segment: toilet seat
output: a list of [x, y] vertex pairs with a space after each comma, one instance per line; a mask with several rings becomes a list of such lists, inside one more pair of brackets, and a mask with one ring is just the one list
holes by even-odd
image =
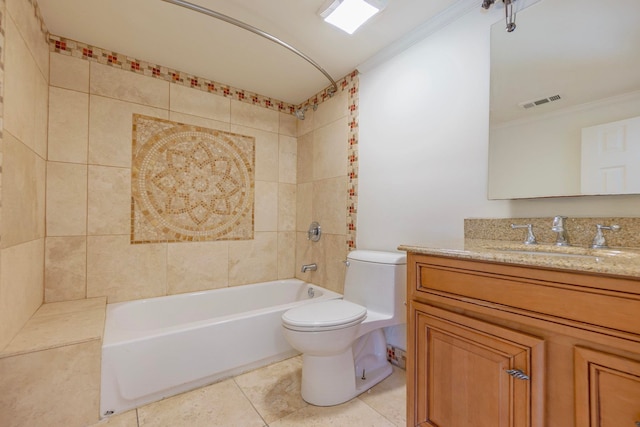
[[282, 316], [283, 326], [288, 329], [297, 331], [310, 332], [326, 331], [345, 328], [362, 322], [365, 318], [367, 314], [367, 309], [360, 305], [339, 299], [308, 304], [286, 311]]

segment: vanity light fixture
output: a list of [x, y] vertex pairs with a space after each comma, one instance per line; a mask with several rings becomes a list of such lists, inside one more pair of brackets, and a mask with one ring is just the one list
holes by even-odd
[[349, 34], [353, 34], [357, 29], [369, 19], [386, 7], [388, 0], [327, 0], [318, 11], [318, 15], [322, 17], [324, 21], [337, 27]]

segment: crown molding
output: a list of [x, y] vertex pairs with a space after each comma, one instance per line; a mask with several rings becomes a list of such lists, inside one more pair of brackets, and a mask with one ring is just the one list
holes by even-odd
[[377, 53], [356, 67], [359, 72], [365, 73], [390, 59], [404, 51], [410, 47], [453, 22], [465, 14], [476, 8], [481, 9], [481, 2], [478, 0], [460, 0], [422, 24], [412, 30], [404, 36], [381, 50]]
[[[458, 2], [431, 18], [408, 33], [404, 36], [378, 52], [370, 58], [358, 65], [356, 68], [360, 73], [365, 73], [390, 59], [460, 18], [475, 9], [482, 11], [480, 0], [459, 0]], [[519, 0], [513, 4], [515, 5], [516, 13], [518, 13], [542, 0]], [[504, 8], [502, 2], [496, 2], [491, 9], [499, 9]], [[499, 22], [504, 19], [504, 12], [500, 14], [495, 14], [501, 18], [495, 22]]]

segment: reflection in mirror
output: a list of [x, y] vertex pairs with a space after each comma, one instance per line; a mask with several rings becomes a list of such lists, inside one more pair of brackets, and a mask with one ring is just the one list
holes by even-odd
[[640, 0], [620, 0], [613, 2], [598, 0], [543, 0], [518, 13], [518, 30], [506, 33], [502, 20], [491, 27], [491, 89], [488, 199], [508, 199], [601, 194], [640, 194], [640, 24]]

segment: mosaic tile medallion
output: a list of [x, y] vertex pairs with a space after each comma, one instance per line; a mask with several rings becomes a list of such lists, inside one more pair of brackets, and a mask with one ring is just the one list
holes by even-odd
[[132, 224], [131, 243], [227, 240], [244, 240], [253, 239], [254, 221], [254, 179], [255, 139], [251, 137], [134, 114], [133, 119], [132, 180]]

